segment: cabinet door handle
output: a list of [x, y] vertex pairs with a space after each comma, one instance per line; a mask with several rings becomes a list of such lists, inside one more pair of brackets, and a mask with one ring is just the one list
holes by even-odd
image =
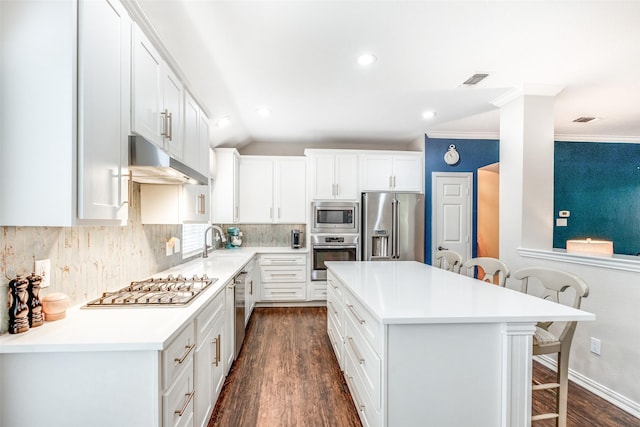
[[194, 396], [195, 393], [195, 389], [185, 395], [187, 398], [183, 407], [180, 409], [175, 410], [174, 413], [181, 417], [184, 413], [189, 405]]
[[200, 215], [204, 215], [205, 213], [205, 195], [201, 193], [197, 197], [197, 211], [196, 213]]
[[168, 137], [169, 141], [172, 141], [172, 113], [168, 113], [167, 117], [168, 123]]
[[184, 361], [188, 356], [195, 346], [195, 344], [190, 344], [192, 345], [185, 346], [186, 351], [181, 358], [176, 358], [173, 360], [179, 364], [182, 364]]
[[353, 377], [348, 375], [346, 375], [347, 380], [351, 385], [353, 391], [353, 395], [356, 406], [362, 413], [365, 409], [365, 405], [361, 403], [359, 398], [356, 393], [356, 390], [355, 385], [353, 382]]
[[270, 211], [269, 215], [270, 219], [273, 219], [273, 208], [269, 208], [269, 213]]
[[215, 344], [215, 362], [212, 362], [217, 366], [219, 365], [220, 359], [220, 334], [218, 334], [217, 338], [215, 338], [212, 342], [212, 344]]
[[327, 301], [327, 303], [331, 308], [332, 311], [336, 314], [339, 312], [336, 310], [332, 301]]
[[360, 354], [356, 347], [352, 337], [347, 336], [347, 340], [354, 354], [361, 365], [364, 364], [365, 360]]
[[253, 295], [253, 280], [251, 280], [250, 283], [250, 295]]
[[355, 309], [353, 305], [349, 304], [347, 306], [352, 313], [356, 319], [360, 324], [364, 324], [366, 323], [364, 319], [361, 318]]
[[337, 197], [340, 193], [339, 189], [339, 185], [337, 182], [335, 185], [335, 194]]
[[281, 209], [282, 208], [278, 207], [278, 219], [282, 218], [281, 217]]
[[167, 119], [168, 115], [169, 114], [167, 109], [164, 110], [164, 111], [160, 113], [162, 117], [162, 127], [161, 136], [164, 137], [168, 137], [168, 123]]

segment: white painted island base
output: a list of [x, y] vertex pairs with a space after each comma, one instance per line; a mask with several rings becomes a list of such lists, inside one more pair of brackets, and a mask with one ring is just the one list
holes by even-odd
[[410, 262], [328, 262], [328, 334], [362, 421], [365, 426], [381, 426], [520, 427], [530, 426], [532, 337], [537, 320], [560, 320], [564, 319], [593, 320], [593, 315], [418, 263]]

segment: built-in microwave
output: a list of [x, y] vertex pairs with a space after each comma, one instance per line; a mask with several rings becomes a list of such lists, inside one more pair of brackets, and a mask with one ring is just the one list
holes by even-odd
[[330, 233], [359, 234], [358, 221], [358, 202], [340, 202], [322, 201], [312, 203], [312, 222], [311, 233]]

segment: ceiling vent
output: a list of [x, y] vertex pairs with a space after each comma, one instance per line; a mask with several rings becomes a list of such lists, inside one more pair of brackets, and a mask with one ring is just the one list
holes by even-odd
[[579, 117], [573, 120], [573, 122], [578, 123], [587, 123], [597, 119], [595, 118], [597, 117], [583, 116], [581, 117]]
[[477, 73], [472, 76], [462, 83], [463, 86], [472, 86], [476, 85], [487, 77], [489, 76], [489, 74], [481, 73]]

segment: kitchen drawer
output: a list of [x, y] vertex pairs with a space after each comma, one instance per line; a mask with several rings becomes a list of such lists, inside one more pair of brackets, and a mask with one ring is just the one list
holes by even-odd
[[345, 290], [344, 295], [345, 317], [352, 319], [358, 330], [379, 355], [382, 353], [383, 332], [383, 326], [371, 315], [369, 311], [364, 308], [349, 292]]
[[355, 363], [354, 368], [357, 372], [362, 384], [363, 388], [376, 406], [380, 410], [382, 401], [381, 390], [382, 366], [381, 358], [379, 356], [364, 338], [359, 330], [359, 326], [354, 321], [351, 317], [347, 317], [345, 324], [344, 345], [345, 353], [349, 353]]
[[262, 296], [262, 301], [299, 301], [305, 299], [304, 284], [299, 283], [288, 286], [284, 284], [280, 284], [276, 286], [268, 286], [263, 283]]
[[338, 329], [342, 334], [343, 326], [343, 322], [344, 316], [342, 304], [336, 300], [335, 295], [330, 288], [327, 293], [327, 317], [333, 320], [335, 324]]
[[176, 427], [193, 426], [195, 387], [194, 389], [193, 357], [188, 357], [185, 361], [185, 367], [169, 390], [163, 396], [163, 426]]
[[324, 283], [319, 285], [312, 282], [309, 289], [309, 300], [316, 301], [327, 300], [327, 288], [323, 281], [319, 283]]
[[344, 375], [356, 408], [364, 427], [377, 427], [382, 426], [382, 411], [378, 410], [364, 389], [363, 382], [356, 367], [357, 363], [353, 358], [351, 352], [345, 350], [344, 355]]
[[263, 283], [276, 282], [276, 283], [289, 282], [306, 282], [306, 266], [293, 266], [273, 265], [261, 266], [261, 279]]
[[189, 323], [162, 353], [162, 358], [163, 390], [166, 390], [174, 381], [191, 361], [196, 343], [193, 323]]
[[260, 266], [275, 265], [299, 265], [306, 266], [306, 254], [270, 254], [268, 255], [261, 255], [260, 260]]
[[203, 342], [203, 340], [217, 319], [223, 316], [224, 312], [224, 292], [222, 291], [217, 294], [198, 315], [196, 318], [196, 342], [198, 345]]

